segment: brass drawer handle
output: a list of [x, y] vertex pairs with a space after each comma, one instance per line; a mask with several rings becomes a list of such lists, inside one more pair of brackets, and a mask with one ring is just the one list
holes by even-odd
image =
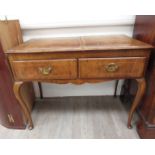
[[118, 71], [119, 67], [118, 65], [114, 63], [112, 63], [108, 64], [106, 67], [105, 65], [105, 70], [108, 72], [114, 72]]
[[47, 75], [51, 73], [52, 69], [52, 67], [39, 67], [39, 72], [44, 75]]

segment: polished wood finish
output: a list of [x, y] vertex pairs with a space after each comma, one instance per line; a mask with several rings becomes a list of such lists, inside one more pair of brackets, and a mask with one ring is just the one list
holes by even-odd
[[134, 39], [131, 39], [130, 37], [123, 35], [116, 35], [112, 36], [94, 36], [84, 37], [86, 36], [80, 37], [71, 37], [63, 38], [43, 39], [39, 39], [31, 40], [25, 43], [11, 49], [6, 52], [9, 53], [40, 53], [65, 52], [65, 53], [71, 51], [71, 52], [76, 51], [90, 51], [88, 52], [95, 50], [97, 51], [102, 50], [106, 51], [107, 50], [116, 50], [139, 49], [144, 49], [153, 48], [150, 45]]
[[[57, 83], [67, 83], [82, 84], [87, 82], [92, 83], [101, 82], [116, 79], [133, 78], [138, 80], [143, 79], [143, 83], [145, 83], [144, 74], [145, 76], [145, 70], [149, 58], [151, 46], [150, 45], [125, 36], [121, 36], [97, 36], [65, 38], [42, 39], [36, 40], [31, 40], [7, 51], [7, 55], [11, 66], [15, 81], [14, 87], [14, 91], [18, 100], [23, 108], [24, 113], [27, 120], [28, 120], [29, 128], [33, 128], [33, 125], [31, 117], [25, 102], [24, 103], [20, 89], [25, 82], [31, 81], [35, 81]], [[143, 90], [141, 82], [138, 82], [140, 88], [134, 101], [129, 114], [128, 127], [132, 126], [131, 125], [131, 120], [134, 112], [143, 94]]]
[[145, 57], [131, 57], [123, 58], [125, 57], [120, 57], [118, 58], [93, 58], [79, 59], [79, 66], [80, 70], [79, 74], [80, 78], [110, 78], [114, 79], [121, 78], [138, 78], [144, 76], [145, 66], [147, 63], [147, 58]]
[[[146, 90], [147, 90], [144, 95], [142, 102], [141, 100], [141, 105], [139, 108], [140, 119], [137, 125], [137, 130], [141, 138], [155, 138], [155, 51], [153, 48], [151, 55], [149, 63], [146, 74]], [[153, 45], [154, 47], [155, 45], [155, 16], [153, 15], [138, 15], [137, 17], [136, 15], [136, 20], [134, 28], [134, 32], [133, 36], [137, 39]], [[124, 86], [125, 90], [124, 88], [123, 95], [125, 99], [128, 96], [129, 99], [136, 94], [137, 87], [134, 86], [136, 86], [134, 81], [132, 80], [126, 80]]]
[[137, 50], [131, 49], [132, 50], [127, 49], [129, 50], [105, 50], [83, 51], [72, 51], [65, 53], [67, 52], [52, 52], [52, 54], [48, 53], [15, 53], [11, 53], [9, 54], [9, 58], [11, 61], [24, 60], [42, 60], [59, 59], [63, 59], [86, 58], [109, 58], [118, 57], [116, 58], [123, 57], [145, 57], [149, 58], [150, 54], [150, 49], [139, 49], [141, 50], [135, 49]]
[[[41, 80], [48, 79], [46, 80], [55, 79], [76, 79], [77, 77], [77, 63], [76, 59], [56, 59], [54, 60], [38, 60], [20, 61], [13, 61], [12, 64], [13, 72], [16, 80], [20, 81], [21, 80]], [[47, 72], [48, 70], [49, 68], [49, 72]]]
[[[0, 119], [3, 126], [10, 128], [24, 128], [26, 127], [26, 123], [20, 107], [18, 102], [14, 94], [13, 89], [13, 81], [14, 83], [13, 77], [11, 73], [10, 67], [4, 54], [7, 50], [22, 43], [23, 43], [22, 35], [19, 22], [18, 20], [9, 20], [5, 21], [0, 21], [0, 76], [0, 89], [1, 87], [0, 95], [1, 99], [0, 104]], [[25, 85], [24, 84], [23, 97], [26, 101], [27, 99], [27, 105], [29, 109], [30, 110], [31, 110], [34, 102], [34, 92], [32, 84], [32, 82], [30, 82]]]

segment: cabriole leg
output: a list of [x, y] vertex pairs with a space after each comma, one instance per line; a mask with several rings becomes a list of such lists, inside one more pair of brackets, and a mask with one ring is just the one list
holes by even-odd
[[136, 79], [136, 80], [138, 83], [138, 89], [133, 103], [129, 112], [128, 121], [128, 125], [127, 123], [128, 128], [132, 128], [131, 121], [133, 117], [133, 114], [138, 106], [144, 94], [146, 86], [146, 83], [145, 78], [140, 78], [142, 79]]
[[19, 82], [15, 82], [14, 84], [14, 88], [13, 88], [15, 96], [16, 96], [17, 100], [18, 100], [23, 112], [25, 119], [28, 124], [28, 129], [31, 129], [29, 130], [33, 129], [33, 124], [30, 112], [27, 106], [27, 105], [24, 100], [22, 96], [21, 90], [22, 86], [24, 83], [25, 82], [20, 81]]

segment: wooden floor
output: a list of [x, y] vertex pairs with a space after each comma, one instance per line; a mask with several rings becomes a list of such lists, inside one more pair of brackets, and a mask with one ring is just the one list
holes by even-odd
[[136, 125], [135, 125], [137, 118], [136, 114], [133, 121], [134, 129], [128, 129], [126, 125], [127, 121], [129, 107], [128, 105], [124, 105], [120, 102], [119, 98], [107, 97], [65, 97], [63, 98], [59, 98], [47, 99], [43, 101], [37, 101], [37, 103], [32, 114], [34, 125], [34, 129], [30, 131], [31, 130], [17, 130], [7, 129], [1, 126], [0, 127], [0, 138], [56, 138], [60, 139], [76, 138], [80, 139], [83, 138], [87, 139], [93, 138], [97, 139], [98, 138], [109, 138], [107, 139], [116, 138], [130, 138], [128, 139], [135, 138], [139, 138], [136, 131]]

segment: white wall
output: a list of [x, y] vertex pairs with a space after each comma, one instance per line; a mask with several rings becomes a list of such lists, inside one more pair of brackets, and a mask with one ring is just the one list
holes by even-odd
[[[91, 0], [80, 0], [76, 1], [70, 0], [66, 0], [62, 1], [58, 0], [51, 0], [41, 1], [31, 1], [29, 2], [25, 0], [21, 1], [16, 0], [12, 1], [8, 0], [4, 0], [2, 6], [0, 15], [0, 19], [3, 19], [6, 14], [8, 19], [14, 19], [16, 18], [20, 20], [24, 38], [25, 41], [32, 38], [49, 37], [54, 37], [88, 35], [97, 35], [120, 34], [125, 34], [132, 37], [133, 27], [135, 16], [133, 15], [113, 15], [107, 14], [105, 5], [102, 4], [102, 1], [95, 0], [89, 1]], [[70, 84], [63, 85], [51, 84], [43, 83], [43, 93], [44, 97], [60, 96], [64, 96], [101, 95], [112, 95], [114, 91], [114, 86], [115, 82], [114, 81], [110, 82], [93, 84], [86, 84], [77, 86]], [[36, 96], [40, 96], [39, 95], [37, 84], [35, 85]], [[121, 86], [121, 82], [120, 81], [118, 93], [119, 94]], [[116, 7], [110, 4], [111, 10]]]

